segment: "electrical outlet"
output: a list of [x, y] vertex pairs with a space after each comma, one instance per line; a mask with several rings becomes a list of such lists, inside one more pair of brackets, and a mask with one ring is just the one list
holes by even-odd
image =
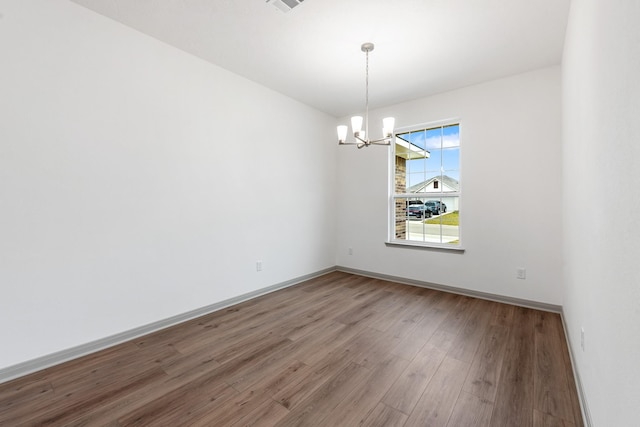
[[581, 346], [583, 353], [585, 350], [585, 333], [584, 328], [581, 328]]
[[526, 269], [522, 268], [518, 268], [517, 271], [517, 279], [522, 279], [522, 280], [526, 279]]
[[256, 261], [256, 271], [258, 272], [262, 271], [262, 261]]
[[348, 248], [348, 253], [349, 255], [353, 255], [353, 250], [352, 248]]

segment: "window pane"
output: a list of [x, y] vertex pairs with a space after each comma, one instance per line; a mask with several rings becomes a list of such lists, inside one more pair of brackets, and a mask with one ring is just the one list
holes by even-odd
[[406, 199], [396, 199], [395, 202], [395, 214], [394, 212], [395, 220], [394, 235], [396, 239], [402, 240], [406, 239], [406, 233], [407, 211], [407, 203]]
[[427, 234], [426, 241], [433, 241], [441, 243], [454, 244], [459, 244], [460, 231], [459, 230], [459, 197], [442, 197], [438, 199], [432, 199], [425, 202], [426, 207], [440, 212], [426, 220], [427, 230]]
[[429, 172], [428, 175], [433, 176], [439, 173], [441, 169], [442, 157], [441, 149], [437, 148], [438, 149], [430, 149], [430, 158], [425, 161], [425, 170]]
[[443, 127], [442, 136], [443, 139], [442, 144], [442, 148], [460, 147], [459, 124], [453, 124], [455, 125], [450, 125]]
[[460, 150], [458, 146], [453, 148], [447, 148], [442, 150], [442, 170], [444, 175], [459, 181], [460, 155]]
[[425, 182], [425, 176], [424, 171], [422, 172], [412, 173], [407, 176], [408, 181], [407, 184], [406, 193], [414, 193], [418, 192], [421, 187], [420, 183], [421, 184]]

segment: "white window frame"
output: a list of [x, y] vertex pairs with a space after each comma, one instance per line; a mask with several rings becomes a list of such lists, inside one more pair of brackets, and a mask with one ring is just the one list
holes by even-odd
[[[386, 243], [389, 246], [396, 246], [420, 248], [446, 250], [464, 252], [462, 226], [463, 222], [462, 213], [462, 129], [462, 122], [460, 118], [453, 118], [399, 128], [394, 131], [394, 135], [389, 152], [388, 209], [388, 239]], [[458, 244], [454, 245], [446, 243], [441, 243], [409, 240], [405, 239], [396, 239], [396, 214], [395, 201], [399, 198], [416, 198], [416, 193], [407, 193], [395, 194], [395, 169], [396, 135], [409, 132], [446, 126], [455, 124], [459, 126], [460, 139], [459, 152], [459, 184], [458, 191], [454, 192], [447, 192], [445, 196], [458, 197], [458, 209], [460, 213], [460, 222], [458, 232], [459, 233]]]

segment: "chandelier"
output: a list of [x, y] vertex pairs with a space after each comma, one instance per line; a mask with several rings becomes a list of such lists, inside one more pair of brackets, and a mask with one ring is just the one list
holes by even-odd
[[339, 145], [357, 145], [358, 148], [368, 147], [370, 145], [390, 145], [393, 134], [395, 119], [392, 117], [383, 118], [383, 127], [382, 138], [373, 140], [369, 139], [369, 122], [368, 118], [369, 106], [369, 54], [374, 48], [374, 43], [363, 43], [361, 49], [366, 55], [366, 107], [364, 121], [364, 130], [362, 129], [363, 121], [363, 116], [355, 116], [351, 118], [352, 130], [355, 142], [346, 142], [348, 127], [344, 125], [337, 126], [338, 142]]

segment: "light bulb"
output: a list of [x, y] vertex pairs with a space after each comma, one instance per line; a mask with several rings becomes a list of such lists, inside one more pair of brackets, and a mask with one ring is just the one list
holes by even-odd
[[383, 119], [383, 135], [386, 139], [387, 138], [391, 137], [393, 134], [395, 122], [395, 119], [392, 117], [388, 117]]
[[337, 126], [337, 131], [338, 139], [339, 143], [344, 143], [346, 140], [346, 138], [348, 130], [348, 126], [344, 125], [339, 125], [341, 126]]
[[354, 135], [359, 136], [359, 134], [362, 128], [363, 118], [362, 116], [353, 116], [351, 119], [352, 127], [352, 131]]

